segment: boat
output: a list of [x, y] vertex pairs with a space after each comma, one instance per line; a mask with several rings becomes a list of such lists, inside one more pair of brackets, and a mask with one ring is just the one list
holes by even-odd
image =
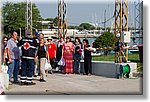
[[92, 52], [91, 55], [94, 56], [100, 56], [104, 54], [104, 52]]
[[130, 49], [129, 52], [134, 53], [139, 53], [139, 50], [137, 49]]
[[129, 47], [129, 52], [134, 53], [139, 53], [139, 50], [138, 45], [134, 45]]

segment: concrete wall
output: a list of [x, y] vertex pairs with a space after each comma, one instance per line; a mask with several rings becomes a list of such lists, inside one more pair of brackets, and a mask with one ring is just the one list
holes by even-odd
[[[117, 78], [117, 74], [119, 74], [119, 70], [120, 64], [124, 65], [129, 64], [131, 68], [131, 72], [130, 77], [133, 77], [132, 72], [137, 72], [137, 63], [130, 63], [132, 62], [128, 63], [117, 63], [105, 61], [92, 61], [92, 74], [102, 76], [108, 77]], [[80, 69], [82, 74], [83, 72], [84, 74], [84, 62], [85, 61], [81, 60]]]

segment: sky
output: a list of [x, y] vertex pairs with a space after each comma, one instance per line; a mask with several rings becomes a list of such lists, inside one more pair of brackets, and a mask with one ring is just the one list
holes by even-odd
[[[81, 23], [82, 22], [94, 22], [94, 17], [95, 19], [95, 21], [99, 21], [99, 22], [103, 20], [104, 17], [103, 16], [104, 12], [103, 12], [106, 8], [106, 6], [109, 6], [108, 4], [104, 5], [102, 5], [94, 3], [91, 4], [87, 3], [80, 3], [82, 4], [76, 3], [68, 3], [67, 6], [67, 16], [69, 24], [77, 25]], [[57, 15], [57, 4], [53, 3], [37, 3], [37, 5], [40, 10], [41, 14], [43, 18], [52, 17], [56, 17]], [[108, 15], [109, 18], [113, 13], [114, 12], [108, 11], [107, 15]], [[48, 12], [44, 13], [45, 9], [47, 9]], [[113, 5], [109, 5], [111, 6], [113, 6]]]
[[[104, 25], [99, 23], [104, 22], [104, 13], [106, 9], [106, 19], [108, 19], [112, 17], [114, 13], [115, 8], [114, 1], [116, 0], [65, 0], [67, 4], [67, 16], [69, 25], [78, 25], [84, 22], [91, 23], [98, 22], [100, 27]], [[41, 16], [44, 18], [53, 18], [57, 16], [57, 4], [58, 0], [42, 0], [40, 1], [34, 0], [31, 1], [36, 4], [40, 11]], [[134, 1], [140, 1], [138, 0], [129, 0], [129, 26], [130, 26], [134, 24]], [[112, 26], [114, 22], [114, 19], [113, 19], [106, 23], [106, 26]], [[6, 1], [11, 1], [16, 2], [27, 1], [25, 0], [8, 0]]]
[[[93, 23], [97, 21], [99, 23], [103, 22], [104, 20], [104, 13], [106, 9], [106, 19], [108, 19], [112, 17], [114, 13], [115, 7], [114, 2], [110, 2], [106, 0], [105, 1], [107, 2], [99, 2], [95, 0], [92, 2], [86, 2], [82, 2], [86, 0], [84, 0], [81, 2], [77, 2], [78, 0], [75, 2], [67, 2], [67, 13], [68, 21], [69, 25], [78, 25], [84, 22]], [[37, 2], [36, 4], [40, 11], [43, 18], [54, 17], [58, 16], [57, 15], [57, 2]], [[134, 3], [133, 1], [129, 3], [129, 26], [134, 24]], [[109, 26], [113, 25], [114, 21], [114, 19], [113, 19], [106, 23], [107, 26]], [[99, 24], [99, 26], [103, 26], [103, 24]]]

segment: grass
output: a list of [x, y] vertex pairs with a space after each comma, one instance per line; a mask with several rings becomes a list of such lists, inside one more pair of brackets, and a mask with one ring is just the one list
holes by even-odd
[[110, 54], [112, 55], [106, 55], [108, 56], [103, 55], [99, 56], [94, 56], [93, 55], [92, 60], [97, 61], [114, 61], [115, 56], [113, 55], [115, 54]]
[[[139, 54], [138, 53], [136, 54], [129, 54], [128, 58], [129, 57], [128, 59], [129, 61], [137, 63], [137, 68], [138, 72], [142, 72], [143, 70], [143, 63], [141, 63], [139, 58]], [[111, 54], [106, 56], [104, 55], [98, 56], [94, 56], [93, 55], [92, 60], [97, 61], [114, 61], [115, 55], [113, 54]]]

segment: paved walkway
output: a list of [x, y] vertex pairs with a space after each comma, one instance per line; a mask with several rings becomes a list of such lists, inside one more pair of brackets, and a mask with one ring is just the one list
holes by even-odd
[[61, 95], [61, 94], [65, 95], [78, 94], [142, 94], [142, 80], [141, 78], [131, 79], [124, 79], [106, 78], [106, 77], [91, 75], [93, 76], [79, 75], [67, 75], [55, 73], [56, 74], [51, 75], [51, 74], [48, 75], [47, 80], [46, 82], [39, 82], [39, 76], [33, 79], [35, 80], [33, 80], [36, 84], [37, 85], [29, 86], [23, 86], [15, 84], [9, 86], [9, 90], [5, 91], [6, 94], [57, 94]]

